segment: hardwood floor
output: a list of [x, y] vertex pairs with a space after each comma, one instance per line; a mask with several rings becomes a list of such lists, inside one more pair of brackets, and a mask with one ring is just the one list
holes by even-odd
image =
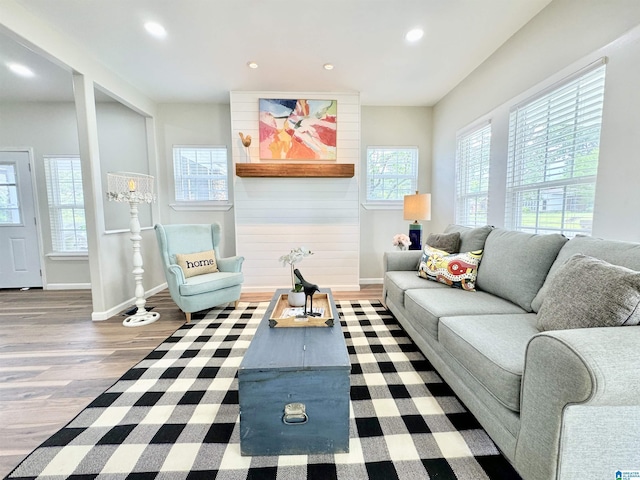
[[[0, 476], [4, 477], [29, 453], [72, 419], [95, 398], [109, 387], [184, 323], [184, 316], [170, 298], [167, 289], [147, 299], [147, 306], [162, 314], [160, 320], [152, 324], [129, 329], [122, 325], [123, 316], [116, 316], [101, 322], [91, 322], [91, 294], [89, 290], [66, 291], [32, 290], [0, 290], [0, 429]], [[364, 285], [359, 292], [334, 292], [335, 300], [381, 300], [382, 285]], [[242, 294], [241, 301], [270, 301], [272, 293]]]

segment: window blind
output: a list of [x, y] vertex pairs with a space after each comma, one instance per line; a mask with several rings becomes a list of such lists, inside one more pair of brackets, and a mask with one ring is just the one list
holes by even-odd
[[580, 233], [591, 234], [603, 106], [606, 67], [602, 62], [574, 78], [536, 98], [513, 109], [510, 114], [509, 129], [509, 156], [506, 191], [506, 214], [505, 223], [508, 228], [536, 233], [549, 233], [558, 232], [570, 236]]
[[82, 183], [81, 165], [80, 158], [76, 156], [59, 157], [53, 156], [44, 156], [46, 186], [48, 199], [52, 246], [53, 252], [84, 252], [88, 250], [87, 243], [86, 224]]
[[405, 195], [414, 194], [417, 189], [418, 161], [418, 147], [367, 147], [367, 202], [402, 202]]
[[174, 164], [175, 196], [176, 201], [190, 202], [195, 201], [228, 201], [228, 177], [227, 150], [226, 146], [175, 146], [173, 150]]
[[456, 198], [455, 221], [458, 224], [473, 227], [487, 225], [489, 177], [491, 132], [491, 124], [490, 123], [458, 136], [456, 152]]

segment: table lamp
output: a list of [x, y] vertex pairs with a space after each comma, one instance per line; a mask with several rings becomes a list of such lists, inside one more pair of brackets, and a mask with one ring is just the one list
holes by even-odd
[[422, 224], [418, 222], [421, 220], [430, 220], [431, 214], [430, 203], [430, 194], [419, 194], [417, 190], [414, 195], [404, 195], [404, 206], [403, 211], [405, 220], [414, 220], [414, 223], [410, 224], [409, 231], [409, 238], [411, 242], [409, 250], [422, 250]]
[[138, 203], [151, 203], [156, 200], [153, 191], [155, 177], [143, 174], [124, 172], [115, 173], [107, 173], [107, 196], [109, 201], [124, 202], [130, 203], [130, 225], [131, 239], [133, 246], [133, 272], [135, 283], [136, 313], [128, 317], [123, 321], [123, 325], [128, 327], [141, 326], [154, 322], [161, 316], [156, 312], [150, 312], [145, 309], [146, 301], [144, 297], [143, 276], [144, 271], [141, 250], [141, 229], [138, 217]]

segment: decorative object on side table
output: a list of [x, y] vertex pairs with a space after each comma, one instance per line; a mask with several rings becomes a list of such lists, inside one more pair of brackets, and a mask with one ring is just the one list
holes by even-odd
[[154, 177], [144, 174], [124, 172], [115, 173], [107, 173], [107, 197], [109, 201], [128, 202], [130, 207], [130, 225], [131, 239], [133, 246], [133, 273], [135, 281], [136, 312], [123, 320], [123, 325], [128, 327], [141, 326], [154, 322], [160, 317], [159, 313], [145, 310], [144, 288], [142, 282], [144, 272], [141, 251], [141, 230], [138, 215], [138, 203], [151, 203], [155, 201], [154, 193]]
[[405, 250], [411, 245], [411, 241], [407, 235], [403, 234], [396, 234], [393, 238], [393, 245], [397, 247], [400, 250]]
[[409, 236], [411, 243], [409, 247], [410, 250], [422, 250], [422, 226], [418, 220], [430, 220], [431, 212], [430, 203], [430, 194], [419, 194], [417, 190], [414, 195], [404, 195], [404, 206], [403, 211], [405, 220], [414, 220], [414, 223], [410, 224], [409, 231]]
[[291, 250], [289, 254], [281, 256], [279, 260], [284, 266], [290, 264], [292, 288], [288, 295], [289, 306], [298, 307], [305, 305], [305, 294], [301, 283], [296, 282], [296, 277], [294, 273], [295, 268], [295, 264], [299, 263], [306, 257], [313, 254], [308, 248], [301, 246]]

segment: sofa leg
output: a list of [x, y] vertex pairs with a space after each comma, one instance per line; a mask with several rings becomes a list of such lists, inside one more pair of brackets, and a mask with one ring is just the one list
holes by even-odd
[[239, 299], [235, 301], [234, 304], [234, 308], [238, 308], [238, 307], [240, 300], [241, 299]]
[[186, 323], [190, 323], [191, 319], [191, 312], [185, 312], [186, 319]]

